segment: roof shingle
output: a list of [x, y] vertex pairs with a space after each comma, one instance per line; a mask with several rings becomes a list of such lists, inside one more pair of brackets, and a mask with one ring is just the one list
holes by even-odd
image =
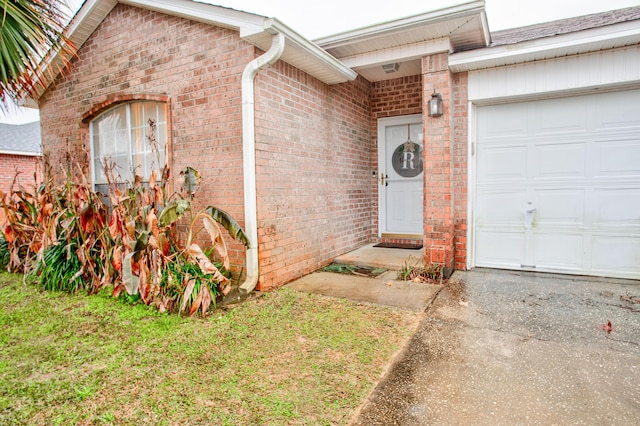
[[40, 155], [42, 151], [41, 144], [41, 138], [40, 121], [30, 123], [21, 125], [17, 125], [0, 123], [0, 152], [7, 153], [24, 153], [34, 155]]
[[640, 20], [640, 6], [632, 7], [565, 19], [527, 26], [493, 32], [491, 34], [491, 47], [497, 46], [513, 44], [527, 41], [596, 28], [636, 20]]

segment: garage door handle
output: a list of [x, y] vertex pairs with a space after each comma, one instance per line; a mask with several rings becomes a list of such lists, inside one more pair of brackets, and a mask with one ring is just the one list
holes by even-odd
[[528, 206], [526, 210], [525, 221], [525, 226], [528, 228], [532, 226], [534, 218], [534, 212], [536, 211], [536, 207], [534, 207], [531, 201], [528, 201]]
[[528, 202], [528, 207], [526, 211], [527, 214], [531, 214], [536, 211], [537, 208], [533, 206], [532, 200]]

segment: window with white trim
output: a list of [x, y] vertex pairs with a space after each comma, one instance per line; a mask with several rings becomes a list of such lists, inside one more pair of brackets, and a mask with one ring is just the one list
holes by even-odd
[[[133, 182], [135, 174], [141, 176], [143, 181], [147, 181], [153, 169], [159, 171], [164, 164], [167, 133], [166, 104], [162, 102], [148, 101], [135, 101], [114, 107], [96, 117], [90, 124], [91, 142], [91, 152], [93, 164], [93, 183], [98, 191], [106, 193], [107, 182], [102, 163], [104, 158], [110, 158], [117, 166], [117, 172], [120, 177], [120, 182]], [[155, 139], [157, 143], [157, 153], [150, 143], [151, 127], [150, 120], [155, 124]]]

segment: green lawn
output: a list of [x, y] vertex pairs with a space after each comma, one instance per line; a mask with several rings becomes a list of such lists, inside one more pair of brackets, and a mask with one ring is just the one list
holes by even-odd
[[392, 356], [417, 326], [419, 314], [395, 309], [361, 304], [281, 289], [230, 310], [216, 312], [206, 319], [188, 318], [160, 313], [146, 306], [131, 306], [105, 295], [91, 296], [43, 292], [34, 286], [22, 284], [22, 276], [0, 273], [0, 424], [217, 424], [344, 424], [372, 389]]

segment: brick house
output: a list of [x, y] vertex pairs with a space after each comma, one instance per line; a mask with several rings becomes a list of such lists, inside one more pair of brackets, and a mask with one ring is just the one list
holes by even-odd
[[[256, 284], [263, 290], [284, 284], [329, 263], [334, 257], [372, 242], [423, 242], [426, 260], [459, 269], [487, 267], [640, 278], [640, 58], [640, 6], [490, 34], [483, 1], [474, 1], [310, 41], [277, 19], [186, 0], [87, 0], [69, 25], [69, 34], [79, 49], [68, 72], [43, 81], [43, 89], [33, 97], [41, 112], [43, 147], [53, 161], [65, 161], [64, 151], [85, 153], [76, 157], [97, 186], [105, 183], [97, 161], [107, 155], [118, 161], [126, 178], [132, 166], [147, 174], [153, 166], [146, 138], [148, 117], [156, 121], [159, 144], [166, 147], [174, 171], [189, 165], [201, 171], [204, 184], [196, 202], [223, 207], [243, 223], [253, 244], [249, 251], [233, 246], [237, 269], [246, 268], [248, 285]], [[50, 67], [56, 67], [62, 58], [52, 57]]]
[[[0, 191], [5, 194], [9, 193], [15, 180], [15, 190], [20, 186], [31, 191], [42, 179], [42, 171], [40, 164], [42, 155], [40, 125], [38, 121], [30, 123], [18, 125], [0, 123]], [[4, 223], [4, 211], [0, 211], [0, 224]]]

